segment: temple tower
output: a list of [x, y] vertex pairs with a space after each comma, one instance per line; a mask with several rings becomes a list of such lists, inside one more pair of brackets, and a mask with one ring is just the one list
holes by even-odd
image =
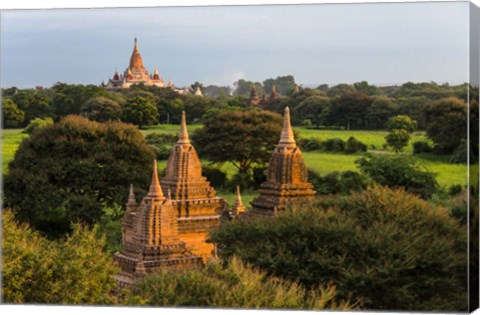
[[274, 215], [280, 210], [284, 210], [289, 201], [312, 197], [315, 193], [310, 183], [308, 183], [308, 171], [300, 150], [296, 144], [290, 122], [290, 117], [289, 108], [285, 107], [284, 122], [279, 143], [275, 149], [269, 163], [267, 181], [261, 184], [259, 191], [260, 195], [251, 202], [252, 208], [252, 214], [261, 215]]
[[178, 232], [178, 225], [176, 213], [171, 200], [165, 197], [160, 186], [156, 161], [154, 161], [152, 180], [149, 191], [137, 207], [132, 185], [131, 187], [125, 214], [122, 220], [122, 239], [123, 251], [115, 253], [114, 258], [121, 268], [121, 273], [116, 276], [117, 283], [121, 287], [128, 287], [141, 278], [146, 274], [155, 272], [165, 269], [179, 269], [194, 268], [202, 265], [202, 259], [189, 253], [184, 243], [180, 239]]
[[276, 99], [277, 97], [277, 92], [278, 94], [276, 87], [276, 85], [272, 85], [272, 88], [270, 96], [270, 101], [272, 101]]
[[260, 99], [257, 92], [255, 85], [252, 85], [251, 91], [250, 94], [250, 98], [246, 101], [246, 105], [255, 106], [259, 104], [260, 103]]
[[211, 187], [209, 182], [202, 175], [202, 166], [195, 149], [190, 142], [186, 125], [185, 111], [182, 115], [181, 127], [178, 140], [174, 147], [167, 164], [166, 175], [162, 178], [161, 183], [164, 194], [166, 194], [170, 191], [173, 206], [176, 211], [178, 223], [179, 236], [196, 255], [206, 256], [211, 254], [214, 245], [206, 243], [209, 231], [220, 224], [221, 216], [225, 211], [226, 203], [224, 199], [216, 196], [215, 190]]

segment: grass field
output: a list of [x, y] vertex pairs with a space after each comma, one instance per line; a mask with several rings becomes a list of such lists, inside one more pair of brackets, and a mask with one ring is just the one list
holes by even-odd
[[[467, 180], [467, 166], [460, 164], [448, 164], [449, 156], [438, 156], [431, 154], [423, 154], [415, 156], [426, 168], [433, 172], [437, 173], [437, 179], [440, 185], [447, 188], [452, 185], [458, 184], [465, 185]], [[308, 168], [316, 171], [322, 175], [335, 171], [358, 170], [355, 161], [362, 156], [357, 154], [351, 155], [316, 151], [314, 152], [302, 152]], [[346, 141], [351, 135], [368, 145], [370, 150], [374, 145], [377, 150], [383, 150], [382, 146], [385, 141], [384, 138], [387, 133], [383, 131], [356, 131], [314, 130], [302, 128], [293, 128], [299, 133], [301, 137], [312, 137], [324, 140], [330, 138], [340, 138]], [[27, 136], [18, 129], [12, 130], [2, 130], [2, 165], [3, 175], [7, 171], [8, 163], [12, 160], [21, 140]], [[140, 131], [145, 135], [156, 132], [174, 134], [178, 133], [179, 125], [161, 125]], [[226, 198], [229, 204], [233, 203], [235, 199], [235, 193], [223, 190], [217, 191], [218, 195]], [[229, 163], [225, 163], [221, 168], [229, 177], [236, 173], [235, 167]], [[254, 191], [242, 192], [242, 197], [245, 205], [258, 194]], [[427, 141], [425, 134], [420, 132], [414, 134], [410, 143], [420, 140]], [[201, 128], [200, 124], [187, 126], [190, 133], [196, 129]], [[166, 167], [166, 160], [158, 161], [160, 170]], [[410, 144], [405, 153], [412, 153], [412, 148]], [[201, 161], [204, 165], [208, 165], [208, 161]]]
[[10, 129], [8, 130], [2, 130], [2, 171], [3, 175], [7, 171], [8, 165], [13, 159], [16, 151], [22, 139], [29, 136], [21, 133], [21, 129]]

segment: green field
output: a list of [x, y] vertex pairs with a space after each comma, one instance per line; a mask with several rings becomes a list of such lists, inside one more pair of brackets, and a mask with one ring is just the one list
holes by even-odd
[[[431, 154], [423, 154], [415, 156], [426, 168], [433, 172], [437, 173], [437, 179], [440, 185], [446, 188], [452, 185], [460, 184], [465, 186], [467, 179], [467, 166], [460, 164], [448, 164], [449, 156], [438, 156]], [[357, 154], [349, 155], [316, 151], [314, 152], [302, 152], [308, 168], [316, 171], [322, 175], [335, 171], [358, 170], [355, 161], [362, 156]], [[387, 133], [383, 131], [370, 131], [316, 130], [301, 128], [293, 128], [298, 132], [301, 137], [312, 137], [324, 140], [330, 138], [340, 138], [346, 141], [351, 135], [368, 145], [369, 149], [373, 146], [381, 153], [390, 154], [381, 147], [385, 141], [384, 138]], [[21, 129], [13, 130], [2, 130], [2, 168], [4, 175], [7, 170], [8, 163], [12, 160], [20, 142], [26, 135], [21, 133]], [[179, 125], [161, 125], [140, 131], [145, 135], [156, 132], [174, 134], [178, 133]], [[235, 199], [235, 193], [226, 191], [222, 189], [218, 191], [218, 195], [226, 198], [229, 204], [233, 203]], [[229, 163], [225, 163], [221, 168], [229, 177], [236, 173], [236, 169]], [[242, 192], [242, 197], [245, 205], [258, 194], [254, 191]], [[410, 143], [420, 140], [426, 141], [427, 139], [424, 133], [419, 132], [414, 134]], [[187, 126], [190, 133], [196, 129], [201, 128], [200, 124]], [[166, 167], [166, 160], [158, 161], [160, 170]], [[412, 149], [411, 143], [406, 151], [406, 154], [411, 153]], [[208, 165], [209, 161], [202, 161], [204, 165]]]
[[8, 130], [2, 130], [2, 171], [3, 175], [7, 171], [8, 165], [13, 159], [16, 151], [22, 139], [29, 136], [21, 133], [21, 129], [10, 129]]

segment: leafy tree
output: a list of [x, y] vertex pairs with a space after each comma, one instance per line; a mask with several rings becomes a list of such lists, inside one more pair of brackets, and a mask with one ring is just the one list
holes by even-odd
[[372, 98], [361, 93], [356, 92], [354, 93], [346, 94], [333, 101], [332, 102], [330, 114], [330, 118], [335, 125], [345, 126], [348, 130], [353, 129], [365, 129], [367, 126], [367, 116], [368, 110], [372, 102]]
[[375, 99], [372, 104], [368, 109], [367, 116], [368, 124], [369, 128], [376, 129], [386, 129], [386, 123], [390, 117], [392, 117], [396, 114], [397, 110], [397, 106], [392, 99], [384, 96], [380, 96]]
[[68, 231], [71, 223], [78, 220], [91, 224], [98, 221], [103, 212], [101, 207], [117, 203], [123, 204], [128, 196], [128, 184], [132, 183], [144, 189], [148, 187], [151, 171], [151, 164], [154, 157], [152, 150], [148, 147], [142, 134], [133, 126], [118, 122], [97, 123], [78, 116], [68, 116], [58, 123], [40, 129], [29, 137], [23, 140], [10, 165], [5, 181], [5, 204], [12, 208], [18, 209], [17, 218], [53, 235]]
[[436, 175], [428, 170], [412, 157], [403, 155], [369, 155], [356, 161], [361, 171], [370, 177], [379, 184], [394, 188], [401, 187], [408, 191], [419, 195], [425, 199], [429, 198], [438, 188], [438, 184], [436, 180]]
[[38, 118], [55, 117], [54, 110], [51, 103], [51, 97], [43, 91], [26, 90], [22, 90], [12, 96], [12, 100], [16, 103], [20, 110], [25, 111], [25, 123], [29, 123], [31, 119]]
[[387, 130], [390, 131], [397, 129], [397, 130], [402, 129], [410, 133], [416, 130], [416, 121], [412, 120], [410, 117], [402, 115], [398, 115], [390, 118], [387, 123]]
[[351, 85], [347, 84], [339, 84], [337, 85], [332, 87], [328, 90], [327, 95], [330, 97], [340, 97], [344, 95], [355, 93], [357, 92], [355, 88]]
[[143, 97], [138, 96], [128, 100], [124, 106], [122, 112], [122, 119], [123, 121], [132, 123], [140, 127], [147, 125], [153, 125], [157, 123], [158, 119], [158, 110], [156, 106], [148, 99]]
[[278, 142], [282, 127], [282, 116], [265, 111], [255, 110], [248, 110], [246, 111], [224, 111], [208, 118], [204, 122], [204, 127], [195, 131], [192, 136], [192, 138], [199, 153], [202, 157], [212, 162], [221, 164], [226, 162], [230, 162], [243, 174], [248, 174], [252, 166], [257, 165], [264, 165], [269, 161], [272, 151]]
[[227, 223], [211, 233], [211, 240], [216, 243], [221, 257], [238, 256], [244, 261], [262, 269], [275, 276], [298, 282], [308, 287], [331, 281], [336, 286], [339, 297], [344, 298], [352, 294], [352, 298], [361, 299], [366, 309], [392, 310], [465, 311], [467, 306], [467, 284], [466, 230], [442, 208], [438, 208], [402, 190], [393, 190], [379, 186], [347, 196], [322, 197], [310, 203], [293, 204], [291, 210], [279, 213], [275, 220], [259, 218], [250, 220], [238, 220]]
[[416, 128], [416, 121], [410, 119], [408, 116], [399, 115], [390, 118], [387, 123], [387, 129], [389, 130], [389, 134], [385, 138], [389, 146], [393, 147], [396, 152], [400, 152], [408, 143], [410, 139], [410, 135]]
[[410, 139], [410, 134], [407, 130], [403, 129], [392, 129], [385, 138], [388, 145], [392, 147], [393, 148], [395, 152], [400, 152], [408, 143]]
[[20, 126], [23, 122], [25, 118], [25, 114], [22, 110], [18, 109], [17, 105], [10, 99], [4, 99], [2, 103], [2, 112], [3, 124], [4, 128], [15, 128]]
[[398, 104], [398, 114], [407, 116], [416, 121], [417, 121], [418, 129], [424, 130], [426, 125], [425, 114], [425, 108], [430, 101], [424, 96], [419, 97], [397, 98], [396, 100]]
[[330, 98], [323, 96], [310, 96], [304, 100], [299, 103], [298, 106], [295, 106], [292, 111], [292, 122], [297, 124], [302, 121], [308, 119], [317, 127], [324, 124], [329, 113], [330, 109]]
[[451, 153], [461, 144], [462, 140], [467, 138], [467, 106], [463, 100], [451, 97], [449, 98], [443, 98], [428, 105], [425, 110], [425, 115], [427, 123], [426, 128], [427, 135], [436, 145], [440, 151], [447, 153]]
[[102, 96], [108, 97], [109, 93], [104, 88], [93, 85], [70, 85], [63, 83], [56, 83], [52, 88], [53, 93], [51, 102], [58, 118], [73, 114], [80, 114], [82, 113], [81, 109], [82, 105], [90, 99], [95, 97]]
[[122, 109], [119, 103], [103, 96], [99, 96], [90, 99], [81, 106], [81, 111], [88, 118], [95, 121], [104, 122], [111, 120], [119, 120], [121, 115]]
[[113, 276], [119, 271], [108, 254], [102, 252], [102, 247], [106, 244], [103, 236], [99, 234], [97, 228], [91, 230], [79, 224], [74, 224], [72, 234], [64, 241], [50, 241], [25, 224], [20, 224], [15, 221], [13, 213], [9, 210], [3, 210], [2, 215], [2, 259], [2, 274], [3, 278], [2, 289], [3, 301], [7, 303], [91, 304], [112, 304], [116, 301], [111, 293], [115, 286]]
[[279, 94], [284, 95], [290, 95], [294, 89], [296, 85], [295, 81], [294, 76], [290, 75], [285, 75], [287, 76], [279, 76], [275, 79], [269, 78], [271, 79], [266, 79], [263, 83], [264, 91], [269, 94], [272, 90], [272, 86], [275, 85], [277, 90]]
[[367, 81], [361, 81], [353, 84], [353, 86], [355, 89], [357, 91], [364, 94], [371, 96], [381, 95], [383, 93], [382, 92], [379, 88], [374, 85], [369, 85]]
[[52, 118], [49, 117], [44, 119], [40, 118], [35, 118], [32, 120], [30, 122], [27, 126], [22, 132], [23, 133], [31, 134], [32, 133], [36, 130], [54, 124], [54, 122]]

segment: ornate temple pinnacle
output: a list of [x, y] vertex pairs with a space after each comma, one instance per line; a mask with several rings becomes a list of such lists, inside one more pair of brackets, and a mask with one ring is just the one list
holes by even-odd
[[236, 199], [235, 203], [232, 208], [232, 213], [234, 217], [236, 217], [241, 213], [245, 211], [245, 207], [243, 204], [241, 197], [240, 191], [240, 187], [238, 185], [237, 188]]
[[296, 143], [294, 139], [294, 136], [290, 121], [290, 113], [288, 105], [285, 109], [283, 126], [280, 139], [279, 145], [295, 145]]
[[163, 199], [164, 197], [159, 181], [158, 175], [157, 162], [158, 161], [154, 160], [153, 169], [152, 179], [149, 191], [147, 195], [147, 197], [153, 197], [159, 199]]
[[136, 201], [134, 192], [133, 188], [133, 184], [131, 184], [130, 187], [129, 195], [128, 199], [127, 206], [136, 206]]
[[178, 144], [190, 144], [190, 142], [186, 124], [186, 116], [185, 111], [182, 111], [181, 127], [179, 137]]
[[137, 37], [135, 37], [134, 42], [134, 51], [138, 51], [138, 44]]

